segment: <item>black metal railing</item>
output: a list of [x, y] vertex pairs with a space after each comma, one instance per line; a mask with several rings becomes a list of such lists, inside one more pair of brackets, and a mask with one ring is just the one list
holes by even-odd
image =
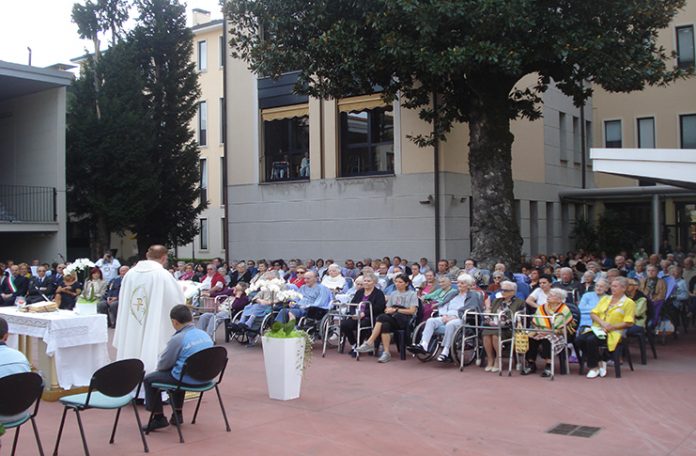
[[57, 220], [56, 205], [56, 189], [53, 187], [44, 187], [32, 186], [0, 185], [0, 222], [34, 223], [41, 222], [53, 222]]

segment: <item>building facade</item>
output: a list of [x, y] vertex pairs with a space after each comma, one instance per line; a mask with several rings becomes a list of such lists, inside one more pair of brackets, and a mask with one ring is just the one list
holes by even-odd
[[194, 51], [192, 56], [198, 72], [201, 95], [198, 105], [198, 112], [193, 121], [191, 127], [196, 133], [196, 139], [199, 145], [201, 177], [200, 178], [201, 198], [208, 201], [208, 207], [200, 214], [197, 222], [200, 232], [191, 244], [176, 247], [176, 256], [182, 258], [209, 259], [217, 257], [225, 258], [225, 247], [224, 234], [225, 214], [223, 184], [225, 129], [225, 110], [223, 78], [226, 52], [227, 48], [223, 36], [223, 19], [210, 21], [210, 12], [194, 8], [191, 29], [194, 36]]
[[[678, 81], [667, 87], [647, 87], [640, 92], [628, 93], [609, 93], [596, 87], [593, 103], [594, 134], [597, 147], [632, 149], [658, 149], [652, 154], [660, 154], [659, 149], [684, 150], [683, 154], [693, 156], [696, 151], [696, 77]], [[696, 187], [690, 192], [678, 191], [672, 192], [658, 188], [651, 192], [651, 186], [665, 182], [669, 183], [669, 176], [665, 175], [662, 179], [638, 179], [601, 173], [596, 173], [597, 186], [608, 191], [594, 195], [599, 211], [608, 210], [631, 219], [638, 234], [647, 240], [646, 244], [660, 244], [665, 238], [673, 248], [693, 250], [696, 244]], [[674, 52], [676, 56], [671, 63], [683, 68], [693, 67], [696, 60], [696, 1], [689, 0], [670, 25], [660, 33], [659, 42], [669, 53]], [[653, 208], [652, 195], [657, 195], [659, 202], [659, 231], [656, 242], [650, 219]], [[619, 191], [637, 186], [646, 187], [640, 194]], [[642, 152], [635, 151], [637, 160]], [[665, 161], [673, 161], [673, 158], [665, 157]]]
[[[417, 112], [400, 107], [398, 102], [387, 106], [377, 93], [337, 100], [319, 100], [293, 94], [292, 88], [297, 74], [289, 73], [274, 81], [250, 73], [244, 63], [228, 57], [226, 82], [228, 99], [227, 132], [232, 140], [228, 146], [228, 254], [231, 259], [254, 258], [363, 258], [397, 254], [412, 260], [421, 257], [435, 258], [435, 194], [440, 195], [440, 256], [462, 260], [470, 254], [471, 189], [468, 168], [468, 126], [458, 124], [439, 147], [439, 170], [435, 170], [433, 148], [419, 148], [408, 137], [428, 133], [429, 125], [418, 118]], [[581, 146], [584, 133], [590, 145], [592, 103], [585, 105], [583, 116], [570, 100], [552, 86], [544, 96], [543, 119], [532, 122], [524, 120], [513, 123], [513, 176], [515, 183], [516, 215], [524, 242], [523, 251], [526, 255], [566, 251], [569, 247], [569, 232], [582, 204], [560, 202], [559, 192], [569, 188], [581, 188], [590, 167]], [[520, 81], [520, 85], [534, 85], [533, 75]], [[590, 174], [584, 185], [593, 186]], [[435, 188], [436, 174], [440, 185]]]
[[3, 164], [0, 168], [0, 258], [27, 262], [33, 259], [50, 262], [59, 261], [66, 256], [66, 212], [65, 151], [66, 107], [66, 89], [72, 82], [73, 74], [63, 71], [40, 68], [0, 61], [0, 158]]

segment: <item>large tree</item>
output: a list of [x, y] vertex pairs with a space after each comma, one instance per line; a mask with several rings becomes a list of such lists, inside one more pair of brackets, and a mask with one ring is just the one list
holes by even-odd
[[208, 202], [199, 202], [199, 153], [190, 124], [196, 113], [197, 101], [200, 94], [195, 67], [191, 62], [192, 34], [186, 26], [184, 7], [172, 0], [144, 0], [137, 2], [140, 14], [134, 29], [127, 33], [121, 31], [123, 11], [118, 8], [127, 3], [119, 0], [101, 0], [75, 6], [73, 15], [81, 36], [92, 38], [98, 50], [100, 34], [108, 30], [117, 37], [107, 51], [87, 56], [79, 78], [74, 84], [68, 111], [67, 173], [69, 210], [89, 226], [92, 257], [100, 256], [109, 245], [110, 233], [130, 231], [136, 235], [139, 253], [143, 256], [150, 244], [179, 245], [191, 242], [198, 231], [196, 219]]
[[131, 38], [139, 53], [139, 72], [142, 76], [144, 84], [143, 95], [151, 117], [150, 167], [150, 179], [157, 183], [157, 187], [147, 200], [148, 215], [135, 221], [132, 228], [136, 234], [139, 252], [144, 254], [148, 246], [155, 243], [171, 246], [190, 243], [198, 232], [197, 217], [207, 205], [207, 201], [199, 201], [199, 152], [190, 123], [196, 115], [200, 92], [195, 64], [191, 60], [193, 49], [193, 34], [186, 25], [185, 7], [174, 0], [141, 0], [137, 2], [139, 10], [138, 24], [133, 31]]
[[[680, 69], [668, 68], [668, 53], [656, 43], [659, 30], [667, 26], [685, 0], [568, 1], [562, 0], [231, 0], [225, 5], [235, 56], [246, 60], [254, 72], [275, 77], [288, 70], [301, 70], [296, 90], [318, 97], [337, 97], [371, 92], [380, 85], [387, 101], [399, 96], [403, 107], [419, 110], [420, 117], [436, 126], [430, 136], [414, 138], [422, 146], [444, 139], [457, 121], [469, 124], [469, 163], [472, 193], [472, 256], [490, 265], [499, 259], [514, 265], [520, 258], [521, 238], [513, 213], [514, 200], [510, 150], [514, 139], [509, 123], [516, 118], [539, 118], [541, 95], [552, 81], [579, 106], [590, 96], [593, 83], [612, 91], [637, 91], [648, 85], [669, 83], [684, 74]], [[518, 80], [529, 74], [537, 75], [537, 84], [530, 88], [517, 88]]]
[[[137, 70], [136, 49], [131, 43], [123, 42], [113, 46], [98, 61], [89, 56], [82, 67], [81, 76], [74, 83], [70, 94], [67, 118], [67, 148], [66, 152], [68, 193], [68, 209], [70, 213], [84, 220], [89, 228], [90, 252], [93, 258], [99, 257], [110, 245], [110, 233], [121, 232], [131, 227], [133, 221], [148, 216], [145, 204], [157, 183], [149, 179], [150, 158], [148, 145], [150, 141], [150, 118], [142, 92], [145, 88]], [[97, 94], [93, 81], [99, 75], [100, 89]], [[98, 113], [95, 106], [101, 106]]]

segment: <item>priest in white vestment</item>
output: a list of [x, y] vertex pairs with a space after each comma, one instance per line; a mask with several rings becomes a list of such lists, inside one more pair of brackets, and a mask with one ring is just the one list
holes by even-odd
[[184, 295], [176, 281], [166, 268], [167, 262], [167, 249], [160, 245], [153, 245], [148, 250], [145, 260], [140, 261], [124, 276], [119, 294], [119, 307], [113, 344], [117, 351], [117, 360], [136, 358], [143, 361], [146, 373], [156, 371], [159, 354], [163, 351], [174, 331], [169, 318], [170, 310], [176, 305], [185, 303]]

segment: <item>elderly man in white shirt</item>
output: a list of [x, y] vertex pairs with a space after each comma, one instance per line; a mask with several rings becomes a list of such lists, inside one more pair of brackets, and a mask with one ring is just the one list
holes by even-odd
[[463, 324], [461, 317], [463, 311], [469, 309], [479, 311], [482, 309], [482, 299], [479, 293], [470, 289], [476, 284], [474, 278], [466, 273], [462, 273], [457, 279], [457, 286], [459, 294], [447, 302], [438, 307], [439, 316], [429, 318], [426, 323], [421, 340], [419, 344], [409, 346], [408, 350], [413, 353], [428, 353], [428, 348], [433, 334], [440, 328], [444, 326], [445, 332], [442, 344], [442, 351], [436, 360], [440, 362], [447, 362], [451, 361], [449, 354], [450, 349], [454, 335], [459, 327]]

